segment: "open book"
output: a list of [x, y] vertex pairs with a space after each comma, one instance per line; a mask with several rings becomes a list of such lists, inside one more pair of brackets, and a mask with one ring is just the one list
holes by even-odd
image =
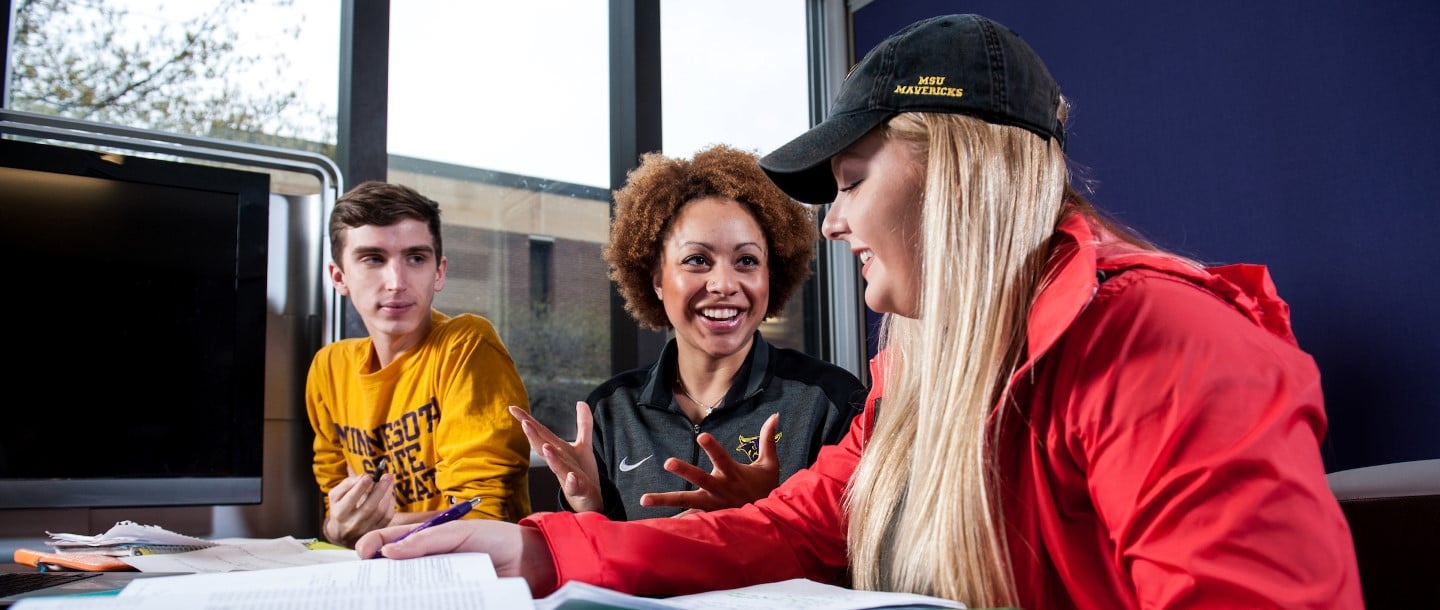
[[914, 594], [864, 591], [857, 591], [804, 579], [794, 579], [785, 581], [732, 589], [658, 599], [634, 596], [576, 581], [568, 582], [553, 594], [534, 602], [535, 610], [836, 610], [869, 610], [906, 608], [923, 609], [940, 608], [963, 609], [965, 605], [950, 600]]
[[380, 559], [319, 564], [295, 567], [135, 579], [116, 595], [38, 597], [21, 600], [12, 610], [113, 610], [132, 609], [159, 610], [269, 610], [279, 607], [296, 609], [409, 610], [420, 608], [443, 610], [526, 610], [534, 608], [528, 586], [522, 578], [498, 578], [488, 554], [462, 553], [403, 560]]
[[404, 560], [374, 559], [270, 569], [155, 577], [133, 580], [117, 594], [99, 596], [75, 595], [23, 599], [12, 610], [66, 609], [71, 610], [268, 610], [278, 607], [293, 609], [408, 610], [419, 608], [442, 610], [865, 610], [901, 608], [966, 608], [960, 603], [921, 595], [857, 591], [800, 579], [728, 590], [657, 599], [629, 595], [579, 582], [570, 582], [545, 599], [533, 600], [523, 578], [498, 578], [489, 555], [482, 553], [459, 553]]

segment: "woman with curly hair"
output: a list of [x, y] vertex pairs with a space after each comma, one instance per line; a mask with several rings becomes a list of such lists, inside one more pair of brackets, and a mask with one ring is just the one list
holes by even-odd
[[718, 144], [684, 160], [648, 153], [616, 194], [616, 211], [603, 255], [631, 316], [649, 329], [674, 331], [658, 360], [650, 366], [621, 373], [595, 389], [577, 408], [577, 439], [565, 442], [521, 409], [511, 409], [560, 482], [563, 505], [576, 512], [599, 511], [615, 520], [670, 516], [681, 512], [736, 507], [765, 496], [783, 480], [813, 462], [822, 446], [839, 441], [862, 406], [866, 389], [854, 375], [828, 362], [768, 344], [757, 329], [762, 321], [782, 309], [809, 274], [818, 234], [810, 208], [789, 198], [767, 178], [754, 154]]

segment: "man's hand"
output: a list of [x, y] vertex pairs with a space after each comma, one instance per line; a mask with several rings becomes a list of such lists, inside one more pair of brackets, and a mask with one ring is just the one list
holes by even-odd
[[593, 421], [591, 412], [586, 402], [580, 401], [576, 403], [576, 440], [572, 443], [563, 440], [522, 408], [510, 406], [511, 415], [521, 422], [522, 429], [533, 447], [541, 454], [559, 482], [561, 490], [570, 506], [575, 512], [602, 511], [604, 506], [599, 480], [598, 468], [592, 448], [592, 433]]
[[391, 519], [396, 515], [396, 508], [392, 496], [394, 481], [393, 475], [386, 473], [378, 481], [374, 481], [369, 473], [356, 473], [347, 466], [348, 477], [329, 492], [329, 513], [323, 527], [324, 535], [330, 542], [351, 548], [361, 536], [370, 531], [391, 525]]
[[776, 449], [775, 431], [778, 426], [778, 414], [772, 414], [762, 426], [759, 441], [759, 457], [749, 465], [741, 465], [731, 458], [729, 453], [711, 434], [703, 433], [697, 437], [697, 442], [709, 457], [714, 467], [709, 474], [697, 467], [676, 458], [669, 458], [664, 465], [666, 470], [683, 478], [700, 489], [694, 491], [647, 493], [641, 497], [641, 505], [649, 507], [678, 507], [688, 509], [683, 514], [694, 511], [706, 511], [741, 506], [767, 496], [779, 483], [779, 462]]

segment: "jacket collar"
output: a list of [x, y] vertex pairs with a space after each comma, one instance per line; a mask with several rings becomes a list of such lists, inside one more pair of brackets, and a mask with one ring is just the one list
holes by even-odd
[[[773, 349], [756, 330], [754, 334], [751, 347], [742, 366], [724, 399], [722, 404], [730, 404], [753, 397], [763, 391], [772, 375], [771, 367]], [[675, 403], [670, 381], [676, 379], [678, 351], [675, 339], [671, 338], [664, 346], [655, 366], [651, 367], [647, 380], [638, 398], [640, 404], [653, 407], [666, 408]]]

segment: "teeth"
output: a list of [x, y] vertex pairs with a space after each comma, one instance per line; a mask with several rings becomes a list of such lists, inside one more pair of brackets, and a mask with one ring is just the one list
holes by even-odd
[[735, 317], [738, 313], [738, 309], [734, 308], [710, 308], [701, 310], [701, 314], [708, 318], [719, 320], [729, 319]]
[[859, 259], [862, 265], [867, 264], [874, 258], [873, 252], [867, 250], [859, 254]]

